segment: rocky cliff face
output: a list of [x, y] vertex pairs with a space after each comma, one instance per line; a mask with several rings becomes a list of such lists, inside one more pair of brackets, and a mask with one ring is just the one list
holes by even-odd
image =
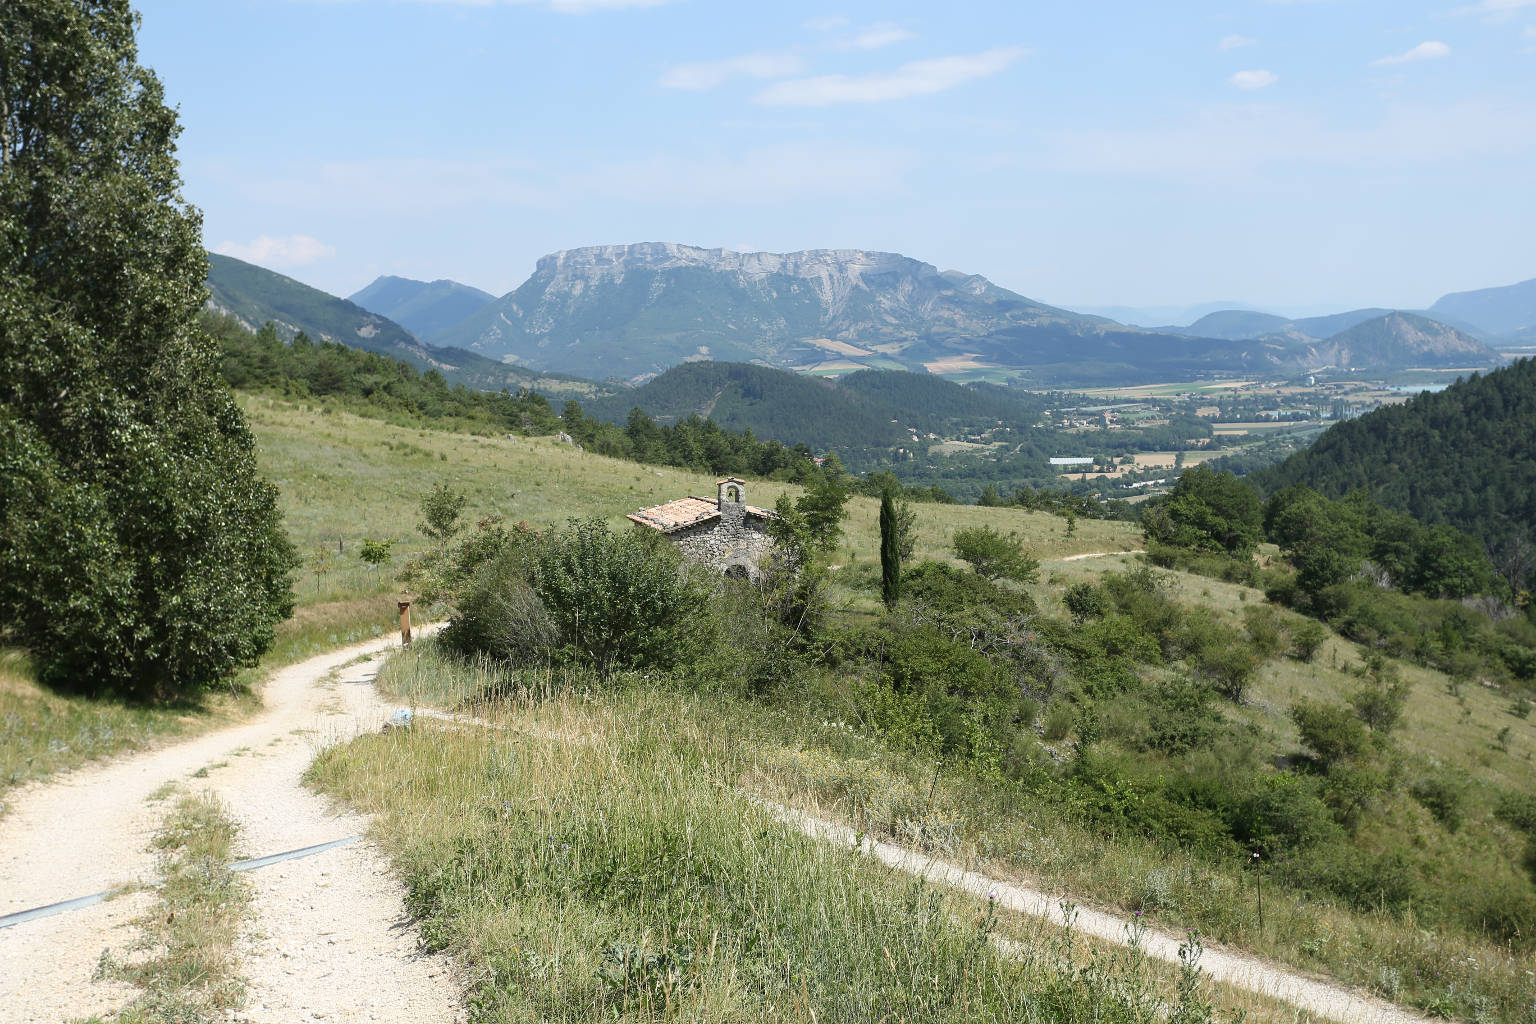
[[791, 253], [737, 252], [662, 242], [571, 249], [543, 257], [526, 284], [432, 340], [538, 366], [596, 375], [644, 376], [692, 358], [743, 359], [781, 366], [803, 366], [835, 354], [857, 361], [876, 358], [876, 346], [887, 364], [916, 365], [964, 338], [990, 335], [1003, 328], [1048, 324], [1091, 332], [1110, 322], [1047, 306], [1001, 288], [982, 277], [950, 272], [899, 254], [858, 250], [811, 250]]

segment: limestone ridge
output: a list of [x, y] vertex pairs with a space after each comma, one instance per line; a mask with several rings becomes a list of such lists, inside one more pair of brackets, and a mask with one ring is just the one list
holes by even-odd
[[788, 253], [738, 252], [663, 242], [569, 249], [540, 258], [532, 277], [520, 288], [432, 339], [439, 344], [461, 346], [527, 365], [640, 378], [690, 359], [725, 358], [799, 368], [841, 353], [861, 365], [881, 365], [873, 351], [851, 352], [827, 342], [843, 342], [854, 347], [885, 346], [883, 366], [913, 366], [951, 353], [951, 342], [993, 334], [1001, 328], [1051, 324], [1088, 332], [1121, 326], [1039, 303], [994, 285], [984, 277], [941, 271], [930, 264], [898, 254], [857, 250], [812, 250]]

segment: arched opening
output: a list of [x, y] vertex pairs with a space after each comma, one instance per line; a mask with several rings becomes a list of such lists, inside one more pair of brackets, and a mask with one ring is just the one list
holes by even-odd
[[745, 582], [750, 581], [750, 577], [747, 567], [738, 563], [727, 566], [724, 571], [724, 574], [727, 579], [739, 580]]
[[726, 493], [728, 502], [741, 502], [741, 494], [738, 487], [733, 485], [728, 487]]

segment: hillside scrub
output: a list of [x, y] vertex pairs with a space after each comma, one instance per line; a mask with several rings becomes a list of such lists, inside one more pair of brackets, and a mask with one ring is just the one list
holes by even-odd
[[[918, 563], [904, 574], [902, 598], [871, 624], [848, 626], [826, 615], [788, 627], [773, 589], [684, 573], [671, 548], [643, 534], [624, 544], [625, 578], [650, 579], [688, 608], [681, 620], [628, 621], [627, 663], [583, 652], [556, 627], [549, 595], [539, 590], [541, 545], [571, 543], [527, 534], [508, 542], [503, 560], [489, 559], [475, 573], [443, 642], [464, 656], [484, 659], [495, 682], [486, 693], [546, 692], [566, 665], [597, 672], [580, 686], [625, 686], [625, 667], [657, 673], [677, 687], [851, 723], [886, 749], [943, 762], [1020, 813], [1046, 813], [1118, 843], [1150, 843], [1218, 874], [1259, 854], [1278, 899], [1320, 901], [1340, 914], [1380, 915], [1396, 929], [1412, 921], [1469, 942], [1529, 949], [1536, 892], [1517, 864], [1524, 839], [1470, 827], [1428, 783], [1417, 786], [1392, 735], [1408, 693], [1387, 661], [1370, 657], [1341, 702], [1290, 702], [1300, 745], [1271, 747], [1241, 714], [1256, 674], [1294, 648], [1314, 645], [1302, 619], [1272, 607], [1252, 607], [1236, 621], [1175, 599], [1171, 577], [1148, 568], [1106, 572], [1062, 596], [1074, 620], [1040, 614], [1032, 597], [1016, 585], [937, 562]], [[1230, 930], [1232, 918], [1176, 900], [1163, 907]], [[1442, 973], [1401, 986], [1411, 999], [1433, 1002]], [[1417, 847], [1411, 807], [1444, 837]], [[899, 815], [864, 824], [899, 837], [905, 827]], [[598, 628], [600, 602], [584, 600], [587, 628]], [[485, 631], [489, 608], [517, 629]], [[665, 600], [624, 600], [621, 607], [680, 607]], [[1276, 943], [1280, 953], [1314, 963], [1294, 944]]]
[[635, 689], [593, 697], [565, 696], [491, 709], [502, 730], [442, 729], [428, 723], [332, 748], [319, 756], [309, 776], [321, 789], [380, 815], [379, 835], [394, 854], [429, 946], [454, 951], [468, 962], [474, 1018], [482, 1021], [702, 1020], [863, 1022], [882, 1017], [907, 1021], [1205, 1022], [1220, 1019], [1197, 972], [1154, 969], [1136, 949], [1108, 954], [1082, 948], [1069, 933], [997, 949], [998, 912], [985, 902], [902, 879], [838, 847], [806, 837], [741, 792], [737, 784], [753, 769], [730, 730], [701, 703], [664, 690]]

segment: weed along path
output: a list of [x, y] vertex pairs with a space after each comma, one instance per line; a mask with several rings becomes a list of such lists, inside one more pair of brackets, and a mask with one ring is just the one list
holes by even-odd
[[[1113, 944], [1129, 944], [1133, 925], [1132, 919], [1083, 907], [1072, 908], [1070, 918], [1058, 899], [1045, 892], [982, 875], [915, 850], [869, 839], [848, 827], [765, 802], [766, 806], [789, 825], [810, 836], [851, 847], [856, 843], [861, 852], [897, 870], [996, 901], [1001, 908], [1066, 926]], [[1368, 994], [1299, 974], [1267, 961], [1232, 950], [1205, 949], [1198, 965], [1210, 979], [1284, 1002], [1310, 1014], [1348, 1024], [1431, 1024], [1431, 1020]], [[1148, 956], [1175, 964], [1179, 962], [1180, 938], [1147, 928], [1138, 940]]]
[[[0, 823], [0, 918], [75, 897], [153, 882], [159, 875], [157, 856], [145, 848], [168, 811], [172, 789], [215, 793], [239, 825], [236, 857], [257, 858], [360, 836], [368, 822], [361, 815], [335, 812], [330, 802], [304, 788], [301, 778], [320, 744], [379, 727], [392, 708], [374, 697], [373, 667], [358, 660], [383, 653], [399, 641], [381, 640], [353, 646], [280, 670], [268, 682], [262, 696], [267, 709], [254, 720], [155, 751], [83, 770], [15, 793], [12, 812]], [[445, 958], [420, 955], [416, 931], [404, 914], [401, 889], [380, 852], [361, 840], [261, 867], [242, 876], [252, 888], [252, 915], [238, 949], [248, 994], [234, 1021], [450, 1022], [464, 1019], [459, 985]], [[152, 902], [151, 894], [140, 890], [95, 905], [0, 927], [0, 1015], [8, 1022], [52, 1022], [120, 1009], [136, 991], [121, 982], [92, 979], [104, 950], [132, 959], [136, 920]]]

